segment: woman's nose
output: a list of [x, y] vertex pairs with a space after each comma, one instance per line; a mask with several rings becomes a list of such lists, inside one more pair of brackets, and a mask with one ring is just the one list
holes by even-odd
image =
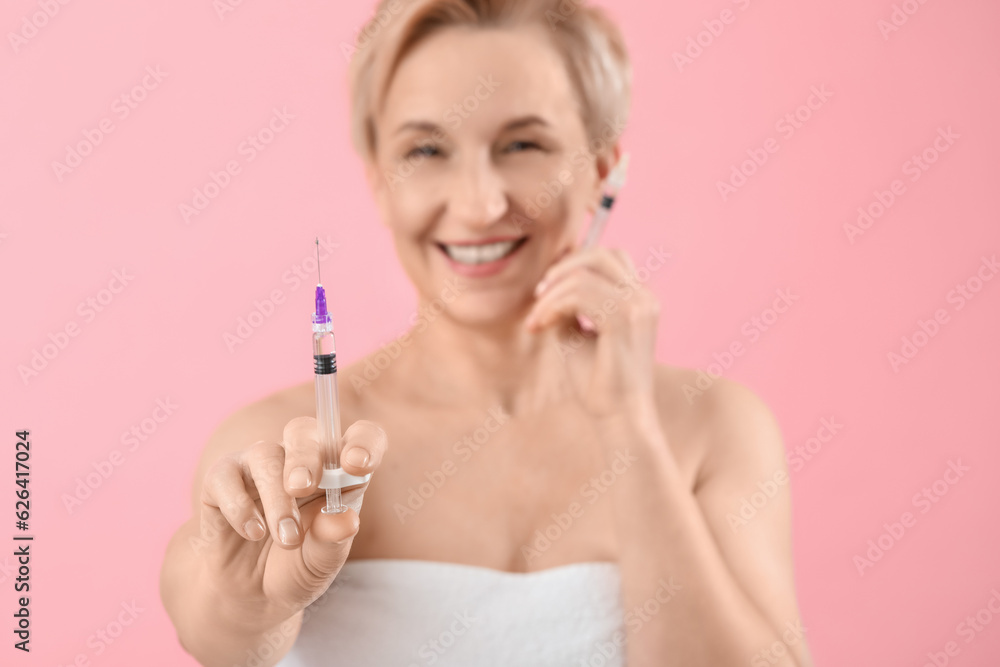
[[457, 174], [449, 202], [450, 212], [455, 219], [463, 224], [487, 226], [493, 223], [506, 213], [508, 204], [505, 183], [488, 157], [482, 156], [467, 161], [457, 166]]

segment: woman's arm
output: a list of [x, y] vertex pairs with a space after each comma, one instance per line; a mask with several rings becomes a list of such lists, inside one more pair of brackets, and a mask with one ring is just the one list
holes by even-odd
[[200, 540], [200, 530], [197, 519], [184, 523], [169, 542], [161, 574], [160, 587], [163, 604], [175, 627], [180, 645], [201, 664], [207, 667], [230, 667], [235, 664], [254, 664], [263, 667], [272, 667], [290, 650], [300, 631], [303, 612], [299, 612], [278, 626], [256, 623], [246, 609], [232, 609], [227, 606], [227, 597], [218, 595], [205, 576], [204, 560], [198, 557], [192, 545]]
[[[810, 664], [795, 602], [790, 537], [790, 504], [787, 484], [775, 485], [774, 493], [742, 533], [729, 526], [727, 515], [739, 511], [739, 497], [754, 493], [757, 483], [785, 474], [784, 448], [777, 423], [763, 402], [741, 384], [720, 378], [691, 405], [683, 399], [680, 384], [655, 362], [656, 333], [661, 307], [658, 299], [640, 280], [629, 254], [619, 249], [592, 247], [570, 254], [549, 268], [536, 290], [537, 299], [524, 324], [530, 332], [548, 329], [551, 337], [557, 330], [574, 342], [571, 355], [562, 354], [561, 372], [575, 386], [577, 398], [593, 420], [609, 469], [616, 474], [608, 492], [612, 499], [622, 567], [629, 667], [660, 665], [667, 658], [689, 666], [722, 667], [733, 665], [804, 667]], [[707, 453], [692, 492], [686, 485], [661, 424], [682, 421], [697, 424]], [[584, 337], [577, 331], [576, 318], [582, 314], [591, 320], [595, 331]]]
[[[163, 604], [175, 627], [180, 645], [203, 665], [227, 667], [248, 662], [248, 651], [256, 653], [261, 667], [273, 665], [289, 650], [297, 637], [301, 623], [301, 612], [275, 628], [273, 621], [263, 622], [253, 617], [249, 608], [232, 609], [208, 575], [204, 556], [210, 545], [206, 544], [200, 525], [202, 514], [202, 484], [207, 471], [215, 461], [246, 446], [262, 437], [281, 440], [281, 427], [296, 411], [294, 406], [274, 395], [237, 411], [222, 422], [207, 441], [195, 473], [191, 496], [192, 517], [177, 530], [168, 545], [161, 570], [160, 589]], [[224, 523], [207, 533], [219, 540], [230, 529]]]
[[[160, 596], [174, 626], [180, 645], [203, 665], [226, 667], [249, 663], [267, 667], [275, 664], [287, 653], [298, 636], [302, 621], [301, 611], [276, 626], [273, 619], [265, 621], [253, 615], [254, 609], [232, 608], [229, 599], [208, 574], [205, 557], [212, 545], [208, 541], [231, 535], [231, 529], [222, 517], [216, 513], [221, 525], [202, 532], [201, 522], [203, 515], [202, 488], [206, 474], [215, 462], [224, 456], [235, 453], [263, 437], [279, 443], [283, 438], [283, 426], [302, 411], [300, 403], [291, 398], [293, 390], [284, 390], [243, 407], [222, 421], [206, 442], [197, 466], [191, 488], [191, 518], [181, 525], [168, 544], [160, 575]], [[231, 562], [231, 569], [236, 570], [241, 563]], [[261, 570], [265, 563], [259, 562], [255, 566]], [[254, 653], [258, 662], [249, 659]]]
[[[661, 666], [665, 657], [680, 664], [719, 667], [734, 665], [804, 667], [812, 665], [795, 599], [790, 531], [790, 501], [783, 443], [775, 420], [765, 404], [748, 389], [736, 382], [720, 379], [698, 400], [697, 411], [705, 424], [708, 452], [694, 491], [687, 489], [660, 425], [659, 408], [646, 404], [601, 422], [599, 428], [609, 465], [618, 450], [629, 452], [635, 460], [609, 490], [614, 506], [619, 542], [627, 636], [627, 654], [629, 667]], [[757, 483], [765, 484], [767, 501], [745, 525], [739, 525], [740, 500], [760, 490]], [[658, 371], [657, 385], [663, 387], [664, 374]]]

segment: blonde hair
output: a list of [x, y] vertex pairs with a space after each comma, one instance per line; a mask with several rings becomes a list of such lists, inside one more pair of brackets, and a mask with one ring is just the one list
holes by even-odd
[[571, 82], [577, 94], [583, 122], [592, 145], [598, 137], [610, 139], [603, 129], [609, 125], [615, 129], [611, 144], [626, 124], [630, 108], [631, 66], [620, 30], [600, 8], [586, 5], [586, 0], [381, 0], [374, 14], [358, 34], [349, 67], [349, 80], [351, 103], [351, 138], [355, 149], [366, 162], [374, 159], [377, 143], [373, 113], [380, 108], [399, 64], [415, 45], [436, 31], [450, 26], [503, 27], [538, 24], [549, 27], [553, 44], [563, 59]]

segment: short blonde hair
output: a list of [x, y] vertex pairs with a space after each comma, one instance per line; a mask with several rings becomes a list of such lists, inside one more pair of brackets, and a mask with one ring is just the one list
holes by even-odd
[[553, 44], [563, 59], [571, 82], [578, 96], [583, 123], [592, 145], [599, 136], [608, 141], [607, 125], [615, 129], [612, 144], [626, 124], [630, 109], [631, 65], [620, 30], [600, 8], [586, 5], [586, 0], [380, 0], [375, 13], [359, 33], [349, 68], [351, 107], [351, 138], [355, 149], [366, 162], [374, 159], [377, 143], [373, 113], [380, 108], [399, 64], [418, 42], [440, 29], [452, 26], [470, 26], [487, 28], [539, 24], [549, 28]]

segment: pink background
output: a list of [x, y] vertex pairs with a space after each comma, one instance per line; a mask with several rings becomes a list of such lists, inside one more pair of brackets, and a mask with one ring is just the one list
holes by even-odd
[[[833, 3], [764, 2], [656, 3], [630, 0], [613, 3], [635, 64], [634, 112], [623, 143], [632, 154], [630, 180], [604, 241], [644, 261], [650, 246], [664, 246], [673, 259], [649, 281], [664, 306], [657, 351], [662, 362], [704, 368], [736, 340], [747, 349], [724, 373], [753, 387], [778, 415], [790, 453], [816, 434], [824, 417], [845, 426], [791, 476], [797, 585], [807, 637], [818, 665], [920, 665], [953, 640], [961, 650], [948, 664], [975, 667], [1000, 665], [1000, 617], [966, 642], [956, 627], [1000, 589], [996, 409], [1000, 392], [1000, 280], [990, 280], [961, 310], [947, 295], [1000, 250], [997, 193], [1000, 103], [1000, 4], [978, 0], [902, 4], [918, 10], [885, 38], [877, 26], [894, 12], [889, 0]], [[403, 331], [416, 302], [376, 213], [348, 138], [345, 59], [341, 51], [373, 9], [370, 3], [247, 0], [220, 18], [210, 2], [72, 1], [16, 49], [8, 36], [40, 10], [36, 0], [8, 0], [0, 12], [0, 151], [0, 270], [3, 322], [0, 431], [4, 446], [1, 541], [13, 546], [13, 432], [32, 430], [32, 647], [30, 657], [14, 650], [9, 628], [0, 651], [4, 664], [65, 665], [82, 655], [93, 665], [194, 664], [180, 649], [158, 595], [158, 576], [165, 544], [189, 511], [191, 475], [205, 440], [221, 419], [249, 401], [310, 378], [308, 323], [312, 283], [294, 284], [282, 278], [312, 255], [315, 234], [338, 245], [324, 266], [343, 359], [349, 363]], [[242, 171], [187, 225], [178, 208], [232, 159]], [[888, 210], [852, 244], [843, 228], [897, 178], [906, 186]], [[107, 118], [115, 129], [61, 182], [51, 164]], [[873, 567], [860, 574], [853, 560], [907, 510], [917, 519]], [[780, 148], [724, 202], [716, 185], [770, 137]], [[70, 515], [61, 498], [117, 448], [125, 459]], [[894, 370], [887, 358], [939, 308], [950, 318], [908, 363]], [[276, 289], [284, 299], [244, 343], [230, 351], [222, 337]], [[742, 327], [771, 304], [777, 289], [789, 289], [800, 299], [753, 343]], [[267, 125], [275, 107], [295, 117], [252, 162], [237, 151], [241, 142]], [[959, 459], [969, 470], [923, 515], [911, 499]], [[168, 398], [179, 407], [131, 453], [119, 438]], [[38, 375], [23, 381], [18, 370], [71, 322], [80, 329]], [[672, 58], [728, 7], [734, 20], [680, 70]], [[91, 638], [133, 600], [142, 610], [131, 626], [100, 654]], [[940, 127], [959, 136], [915, 182], [903, 164], [932, 145]], [[123, 269], [134, 278], [91, 321], [77, 308]], [[2, 546], [0, 562], [0, 612], [8, 629], [15, 604], [12, 546]], [[777, 129], [778, 120], [806, 102], [814, 85], [832, 93], [790, 137]], [[147, 66], [167, 74], [124, 119], [117, 98], [142, 82]]]

